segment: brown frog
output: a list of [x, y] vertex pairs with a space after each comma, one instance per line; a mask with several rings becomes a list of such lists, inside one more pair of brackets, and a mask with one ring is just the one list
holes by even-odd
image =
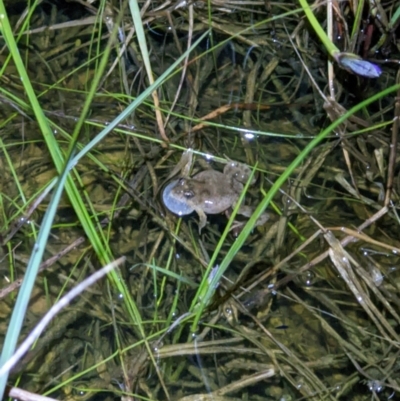
[[[163, 200], [166, 207], [172, 212], [180, 216], [186, 215], [196, 211], [200, 219], [199, 226], [199, 233], [206, 224], [207, 218], [206, 214], [216, 214], [224, 212], [230, 208], [235, 206], [251, 173], [251, 169], [247, 165], [233, 161], [229, 161], [222, 172], [217, 171], [212, 169], [203, 171], [195, 175], [191, 179], [188, 175], [189, 168], [187, 164], [192, 162], [192, 157], [185, 152], [182, 157], [186, 162], [182, 170], [182, 177], [169, 183], [165, 188], [163, 192]], [[250, 217], [254, 209], [248, 206], [241, 205], [238, 211], [239, 214]], [[269, 217], [268, 213], [264, 213], [257, 222], [257, 225], [265, 224]], [[255, 180], [254, 178], [250, 184], [254, 184]]]

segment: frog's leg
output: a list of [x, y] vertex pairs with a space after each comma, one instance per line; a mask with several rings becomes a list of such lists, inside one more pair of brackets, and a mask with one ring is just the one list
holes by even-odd
[[206, 224], [207, 220], [207, 217], [203, 210], [200, 208], [196, 208], [193, 210], [195, 210], [199, 217], [199, 235], [201, 232], [202, 228], [204, 228]]
[[189, 149], [184, 152], [183, 153], [180, 160], [176, 166], [174, 168], [167, 178], [167, 180], [171, 179], [179, 173], [182, 177], [189, 177], [191, 168], [193, 163], [193, 149]]
[[188, 148], [182, 155], [179, 164], [181, 167], [182, 176], [185, 177], [189, 177], [191, 168], [192, 168], [193, 162], [193, 149]]
[[[228, 159], [229, 160], [227, 164], [225, 165], [224, 170], [224, 174], [232, 178], [242, 184], [246, 184], [252, 172], [251, 168], [247, 165], [242, 163], [233, 161]], [[250, 184], [251, 185], [255, 184], [256, 179], [255, 175]]]
[[[242, 215], [249, 218], [251, 217], [255, 209], [253, 207], [249, 206], [241, 206], [238, 211], [238, 214]], [[256, 222], [255, 226], [260, 226], [265, 224], [270, 218], [270, 214], [266, 212], [264, 212], [258, 219]]]

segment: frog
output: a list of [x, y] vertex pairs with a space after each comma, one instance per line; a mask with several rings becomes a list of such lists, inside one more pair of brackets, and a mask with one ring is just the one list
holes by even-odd
[[[178, 166], [181, 170], [181, 174], [179, 178], [173, 180], [164, 188], [162, 196], [164, 204], [169, 211], [179, 216], [189, 215], [195, 211], [199, 217], [199, 234], [206, 224], [208, 214], [216, 214], [227, 212], [236, 206], [243, 190], [252, 173], [251, 168], [246, 164], [230, 160], [226, 164], [222, 172], [212, 169], [208, 169], [197, 173], [191, 178], [189, 173], [192, 162], [192, 153], [190, 150], [184, 153]], [[241, 204], [238, 210], [238, 214], [248, 217], [252, 215], [254, 208]], [[263, 225], [269, 218], [269, 214], [265, 213], [257, 220], [256, 225]], [[253, 186], [256, 180], [254, 176], [249, 184]]]

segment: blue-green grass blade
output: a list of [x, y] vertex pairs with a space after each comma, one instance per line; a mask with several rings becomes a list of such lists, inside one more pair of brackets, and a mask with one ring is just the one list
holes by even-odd
[[[37, 240], [33, 248], [24, 279], [15, 304], [0, 357], [0, 366], [2, 366], [14, 353], [19, 336], [25, 316], [30, 297], [45, 249], [59, 201], [63, 192], [66, 179], [68, 175], [68, 168], [66, 168], [60, 177], [54, 193], [45, 214]], [[0, 396], [3, 397], [4, 392], [9, 374], [5, 374], [0, 377]]]

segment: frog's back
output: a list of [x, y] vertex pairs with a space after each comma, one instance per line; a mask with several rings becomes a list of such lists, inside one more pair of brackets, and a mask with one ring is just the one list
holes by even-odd
[[220, 172], [213, 170], [205, 170], [195, 176], [193, 181], [198, 183], [195, 191], [195, 196], [191, 200], [191, 204], [197, 208], [202, 210], [207, 214], [215, 214], [224, 212], [236, 202], [239, 196], [237, 192], [232, 185], [232, 178]]

